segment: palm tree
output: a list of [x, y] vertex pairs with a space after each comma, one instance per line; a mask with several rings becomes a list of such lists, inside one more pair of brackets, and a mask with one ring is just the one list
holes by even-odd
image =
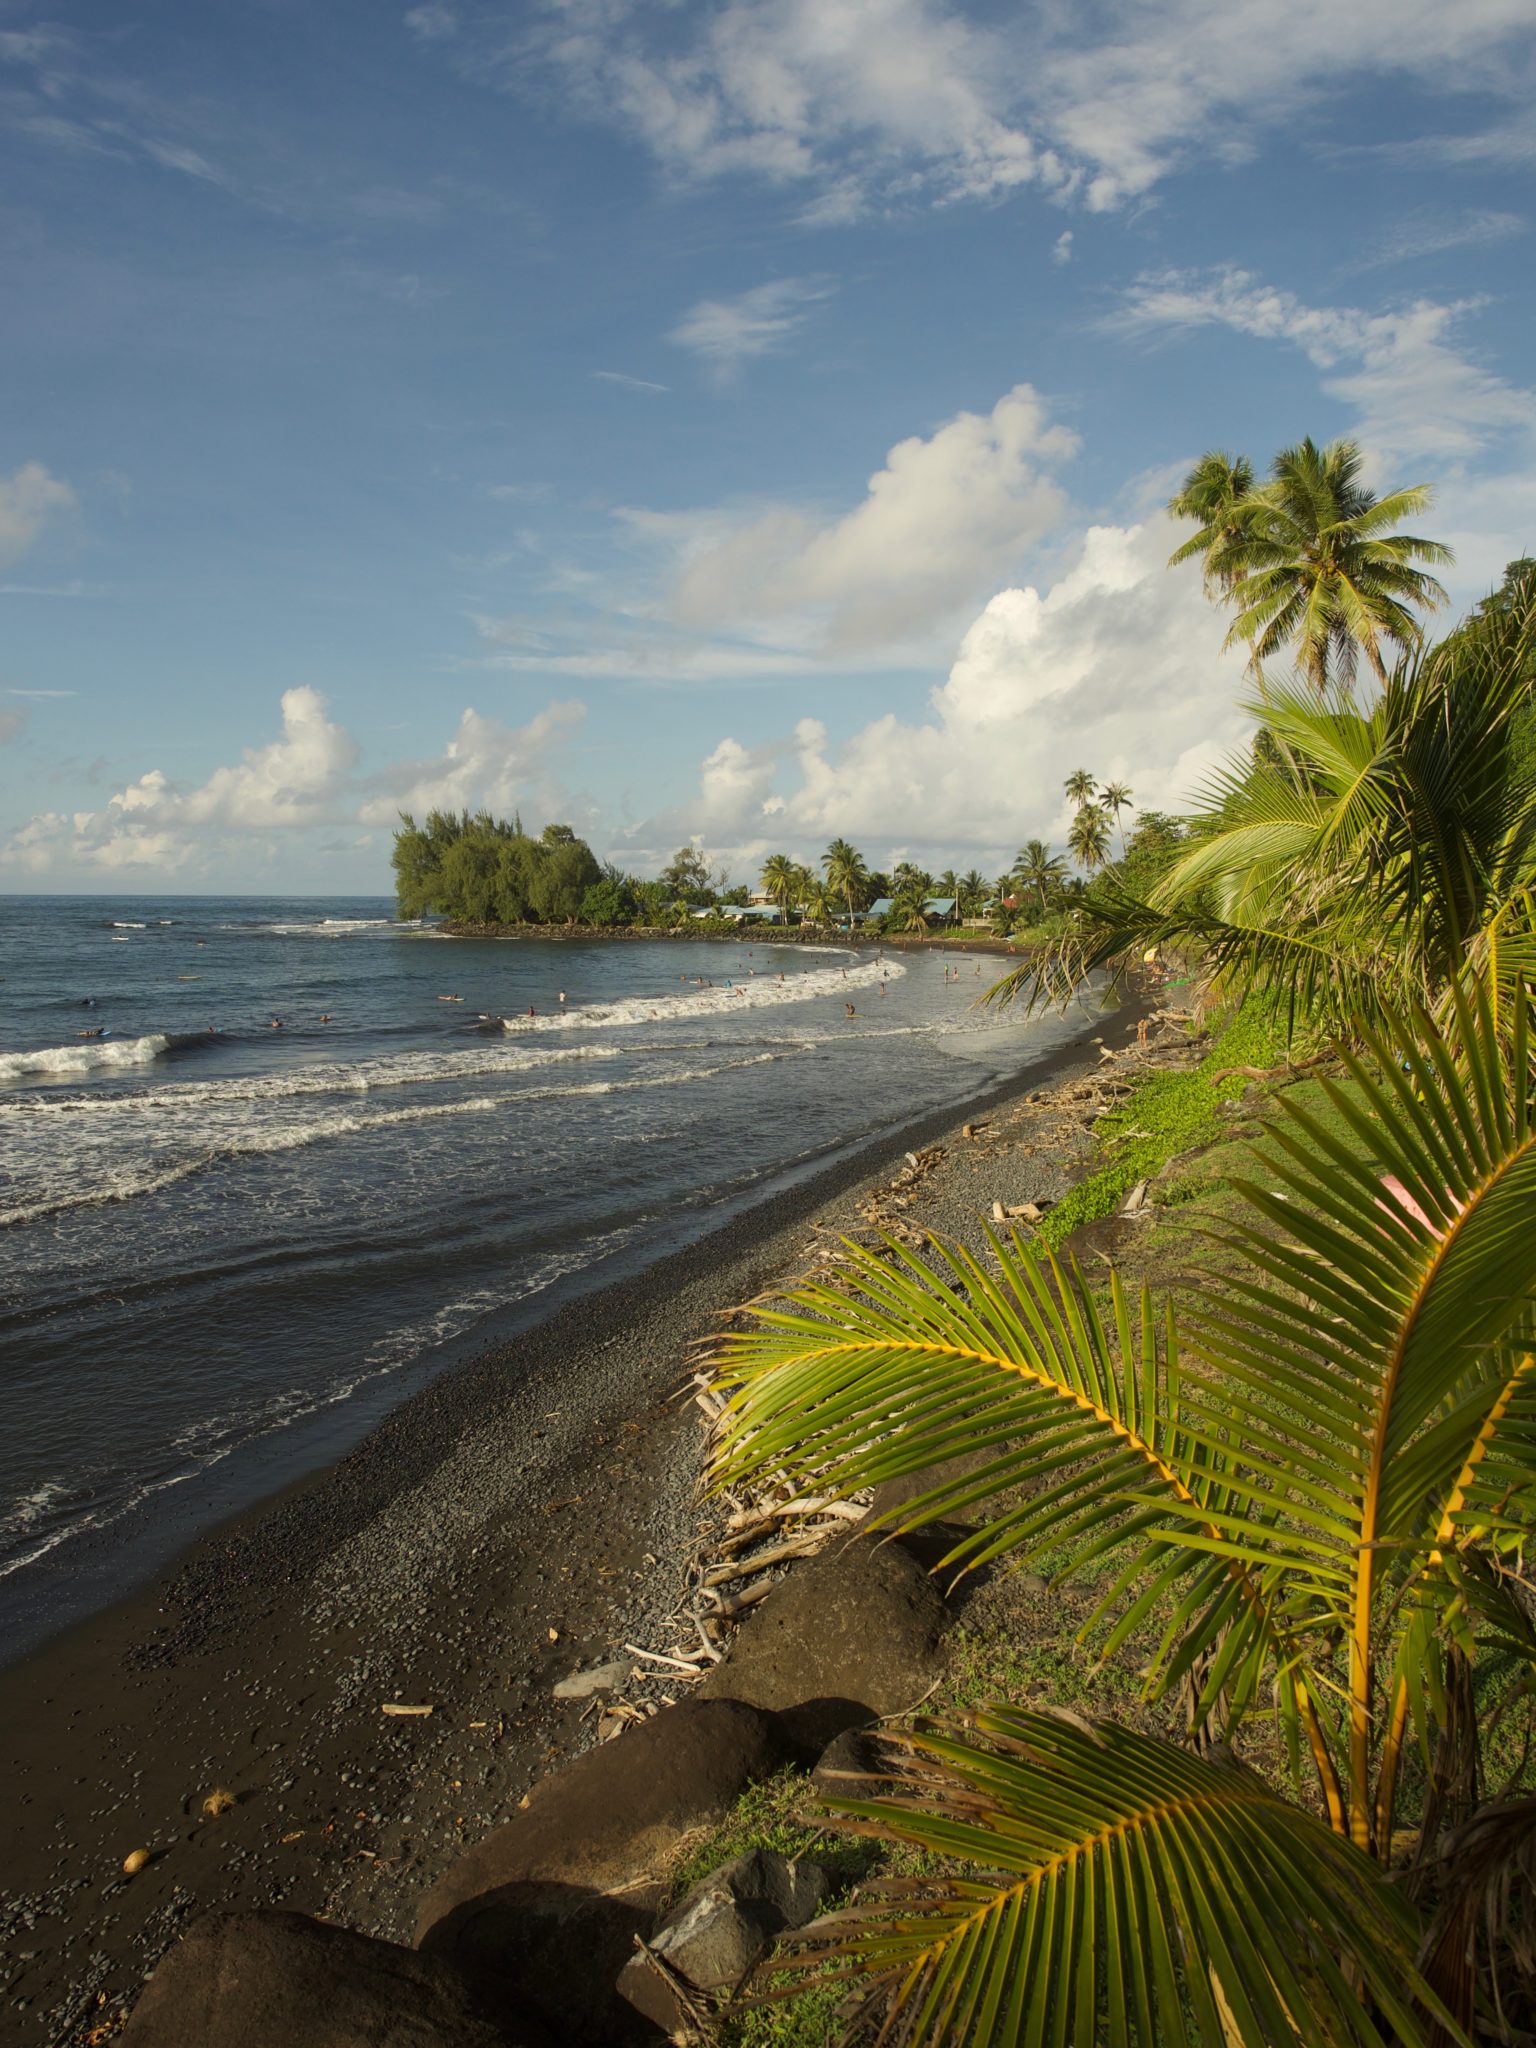
[[1120, 840], [1122, 860], [1125, 854], [1125, 840], [1121, 811], [1133, 807], [1132, 801], [1134, 793], [1128, 785], [1118, 780], [1104, 785], [1100, 794], [1100, 800], [1105, 809], [1113, 814]]
[[850, 931], [852, 931], [855, 911], [862, 906], [868, 882], [868, 870], [861, 854], [845, 839], [835, 838], [821, 859], [828, 891], [846, 904]]
[[1090, 872], [1103, 864], [1107, 857], [1109, 845], [1109, 826], [1104, 811], [1094, 804], [1085, 804], [1077, 811], [1069, 832], [1068, 843], [1071, 854], [1082, 868]]
[[1232, 583], [1231, 554], [1246, 532], [1248, 505], [1255, 482], [1253, 467], [1246, 457], [1212, 449], [1202, 456], [1166, 508], [1171, 517], [1195, 521], [1198, 531], [1170, 555], [1170, 567], [1199, 555], [1203, 557], [1202, 579], [1208, 594], [1225, 593]]
[[776, 853], [766, 858], [761, 873], [761, 885], [765, 893], [771, 896], [778, 905], [781, 924], [787, 925], [789, 904], [795, 893], [800, 872], [788, 854]]
[[1090, 906], [1087, 927], [1055, 956], [1033, 961], [1028, 982], [1011, 976], [993, 992], [1002, 1000], [1062, 998], [1095, 970], [1124, 971], [1154, 945], [1200, 956], [1205, 979], [1230, 995], [1257, 994], [1290, 1016], [1335, 1021], [1388, 1005], [1435, 1008], [1466, 969], [1488, 977], [1499, 1008], [1506, 1009], [1521, 978], [1536, 975], [1536, 783], [1529, 766], [1533, 675], [1536, 671], [1536, 578], [1509, 604], [1468, 619], [1439, 643], [1400, 663], [1373, 706], [1328, 705], [1299, 683], [1247, 708], [1264, 722], [1271, 744], [1236, 756], [1214, 786], [1187, 850], [1142, 901], [1116, 893]]
[[941, 872], [934, 880], [935, 891], [942, 896], [958, 899], [959, 891], [959, 878], [956, 871], [951, 867]]
[[[1461, 1786], [1477, 1786], [1480, 1727], [1536, 1676], [1536, 1633], [1501, 1559], [1536, 1537], [1536, 1249], [1517, 1219], [1536, 1197], [1531, 996], [1523, 990], [1506, 1036], [1480, 990], [1458, 997], [1449, 1041], [1424, 1023], [1395, 1022], [1343, 1062], [1329, 1123], [1283, 1098], [1229, 1240], [1247, 1261], [1238, 1284], [1156, 1313], [1148, 1291], [1128, 1301], [1113, 1270], [1102, 1307], [1077, 1268], [992, 1238], [989, 1262], [933, 1238], [923, 1252], [850, 1250], [840, 1276], [802, 1287], [721, 1339], [717, 1372], [730, 1397], [712, 1467], [716, 1486], [736, 1488], [768, 1472], [825, 1501], [921, 1474], [920, 1491], [873, 1524], [904, 1532], [968, 1516], [937, 1570], [1049, 1555], [1059, 1580], [1081, 1570], [1099, 1589], [1082, 1629], [1109, 1659], [1160, 1609], [1144, 1680], [1151, 1696], [1184, 1699], [1189, 1742], [1220, 1742], [1225, 1762], [1109, 1724], [998, 1705], [897, 1738], [895, 1796], [856, 1805], [860, 1830], [930, 1852], [922, 1879], [883, 1887], [801, 1936], [804, 1963], [872, 1977], [889, 2002], [889, 2032], [921, 2048], [1001, 2048], [1024, 2039], [1219, 2048], [1467, 2042], [1476, 1985], [1477, 1916], [1426, 1927], [1404, 1865], [1434, 1866]], [[1316, 1811], [1287, 1799], [1232, 1755], [1249, 1718], [1275, 1715], [1296, 1775], [1315, 1779]], [[1418, 1830], [1396, 1826], [1399, 1774], [1422, 1754], [1429, 1801]], [[941, 1462], [963, 1444], [987, 1457], [945, 1477]], [[1505, 1814], [1512, 1864], [1530, 1813]]]
[[802, 871], [805, 877], [804, 888], [801, 899], [806, 917], [813, 924], [822, 925], [832, 922], [833, 898], [822, 880], [807, 869]]
[[1058, 886], [1066, 868], [1063, 857], [1052, 855], [1047, 843], [1033, 837], [1020, 851], [1015, 858], [1014, 877], [1020, 882], [1035, 889], [1039, 896], [1042, 914], [1047, 914], [1050, 906], [1048, 892]]
[[1096, 778], [1086, 769], [1080, 768], [1070, 774], [1064, 784], [1065, 793], [1070, 801], [1080, 807], [1092, 801], [1097, 793]]
[[1387, 680], [1381, 642], [1406, 652], [1420, 646], [1424, 631], [1412, 608], [1433, 609], [1447, 602], [1442, 584], [1413, 563], [1447, 563], [1454, 557], [1439, 543], [1392, 531], [1403, 519], [1422, 510], [1431, 500], [1428, 486], [1409, 487], [1376, 499], [1361, 482], [1362, 457], [1358, 444], [1345, 438], [1320, 449], [1309, 438], [1275, 456], [1269, 481], [1249, 499], [1242, 536], [1219, 557], [1230, 600], [1238, 610], [1226, 643], [1248, 645], [1255, 672], [1284, 646], [1295, 643], [1299, 666], [1320, 695], [1331, 679], [1349, 683], [1361, 650], [1380, 682]]
[[978, 870], [973, 868], [957, 879], [956, 886], [957, 907], [962, 918], [974, 916], [979, 912], [985, 900], [987, 887], [985, 880]]

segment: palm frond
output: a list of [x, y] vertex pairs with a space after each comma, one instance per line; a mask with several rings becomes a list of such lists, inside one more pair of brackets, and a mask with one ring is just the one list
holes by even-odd
[[1104, 2043], [1106, 2048], [1345, 2048], [1420, 2048], [1434, 2020], [1462, 2038], [1413, 1964], [1417, 1928], [1411, 1909], [1347, 1843], [1240, 1767], [1216, 1765], [1119, 1727], [996, 1706], [952, 1726], [896, 1739], [903, 1770], [887, 1799], [827, 1802], [849, 1827], [967, 1867], [975, 1875], [889, 1880], [797, 1937], [790, 1967], [836, 1969], [865, 1980], [884, 2009], [880, 2041], [991, 2048], [1023, 2042]]

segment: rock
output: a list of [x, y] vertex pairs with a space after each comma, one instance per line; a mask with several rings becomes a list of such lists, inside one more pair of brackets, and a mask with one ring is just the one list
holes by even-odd
[[881, 1760], [869, 1734], [857, 1729], [848, 1729], [834, 1739], [823, 1752], [811, 1773], [812, 1781], [827, 1797], [863, 1800], [887, 1796], [891, 1790], [890, 1780], [882, 1775]]
[[[1000, 1455], [995, 1448], [962, 1452], [927, 1469], [882, 1482], [872, 1493], [871, 1515], [886, 1516], [907, 1507], [920, 1496], [937, 1486], [973, 1476]], [[990, 1511], [984, 1502], [936, 1528], [948, 1527], [956, 1531], [978, 1527]], [[937, 1560], [927, 1554], [929, 1546], [924, 1543], [919, 1560], [928, 1569]], [[897, 1539], [910, 1550], [913, 1546], [913, 1537]]]
[[[693, 1989], [701, 1993], [734, 1992], [780, 1934], [813, 1919], [829, 1885], [826, 1872], [811, 1862], [787, 1859], [773, 1851], [755, 1850], [737, 1857], [697, 1884], [659, 1926], [647, 1946]], [[674, 2032], [687, 2019], [664, 1978], [637, 1952], [626, 1964], [618, 1980], [619, 1993], [665, 2032]]]
[[740, 1700], [692, 1698], [579, 1757], [536, 1787], [528, 1807], [455, 1862], [430, 1890], [417, 1917], [417, 1946], [425, 1953], [449, 1958], [529, 2005], [557, 2027], [562, 2042], [617, 2042], [636, 2038], [641, 2017], [612, 1990], [636, 1936], [647, 1931], [665, 1890], [663, 1871], [680, 1833], [719, 1821], [747, 1787], [788, 1763], [794, 1754], [787, 1732], [774, 1716]]
[[122, 2048], [325, 2048], [546, 2048], [550, 2038], [536, 2022], [521, 2021], [504, 2004], [497, 2008], [452, 1964], [295, 1913], [250, 1911], [210, 1915], [197, 1923], [158, 1965], [120, 2037]]
[[783, 1714], [797, 1740], [817, 1752], [846, 1727], [916, 1705], [940, 1670], [939, 1643], [945, 1612], [942, 1594], [914, 1557], [898, 1543], [858, 1536], [830, 1546], [795, 1569], [741, 1625], [727, 1658], [708, 1673], [695, 1697], [739, 1699]]
[[630, 1669], [629, 1663], [620, 1661], [604, 1664], [575, 1672], [553, 1686], [553, 1696], [563, 1699], [580, 1699], [589, 1697], [596, 1692], [613, 1690], [623, 1683]]

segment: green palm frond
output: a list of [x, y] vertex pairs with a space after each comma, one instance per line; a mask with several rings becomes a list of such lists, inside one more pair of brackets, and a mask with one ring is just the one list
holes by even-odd
[[1450, 2024], [1413, 1964], [1417, 1925], [1408, 1906], [1348, 1844], [1240, 1767], [1220, 1766], [1112, 1725], [1091, 1726], [1043, 1713], [996, 1707], [969, 1717], [969, 1732], [942, 1729], [898, 1739], [905, 1767], [889, 1799], [827, 1802], [854, 1830], [914, 1846], [977, 1875], [890, 1880], [803, 1932], [789, 1961], [802, 1968], [836, 1968], [867, 1980], [886, 2006], [880, 2041], [943, 2043], [949, 2048], [1005, 2048], [1023, 2042], [1105, 2044], [1105, 2048], [1415, 2047], [1429, 2038], [1418, 2005]]

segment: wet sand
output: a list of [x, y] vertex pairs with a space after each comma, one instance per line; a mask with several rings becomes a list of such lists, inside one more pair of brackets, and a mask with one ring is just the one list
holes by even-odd
[[[544, 1769], [593, 1738], [592, 1702], [555, 1700], [554, 1683], [628, 1641], [659, 1642], [693, 1537], [700, 1444], [697, 1409], [676, 1397], [690, 1347], [730, 1309], [800, 1264], [811, 1223], [845, 1226], [907, 1148], [944, 1142], [958, 1166], [913, 1217], [955, 1231], [987, 1205], [995, 1169], [959, 1141], [960, 1125], [1098, 1063], [1098, 1046], [1082, 1041], [979, 1093], [968, 1108], [910, 1124], [639, 1273], [574, 1302], [513, 1341], [448, 1373], [406, 1402], [338, 1464], [200, 1541], [172, 1573], [0, 1675], [0, 1750], [10, 1766], [8, 1854], [0, 1901], [1, 2007], [17, 2040], [62, 2048], [109, 2039], [156, 1958], [190, 1919], [211, 1908], [281, 1904], [408, 1940], [417, 1899], [458, 1848], [496, 1824]], [[1139, 1008], [1122, 1009], [1089, 1028], [1111, 1047], [1134, 1041]], [[1072, 1176], [1067, 1157], [1031, 1161], [1033, 1185], [1055, 1194]], [[235, 1795], [233, 1810], [204, 1819], [200, 1802], [217, 1786]], [[130, 1881], [120, 1864], [137, 1847], [154, 1859]], [[385, 1716], [384, 1703], [432, 1707], [430, 1716]]]

